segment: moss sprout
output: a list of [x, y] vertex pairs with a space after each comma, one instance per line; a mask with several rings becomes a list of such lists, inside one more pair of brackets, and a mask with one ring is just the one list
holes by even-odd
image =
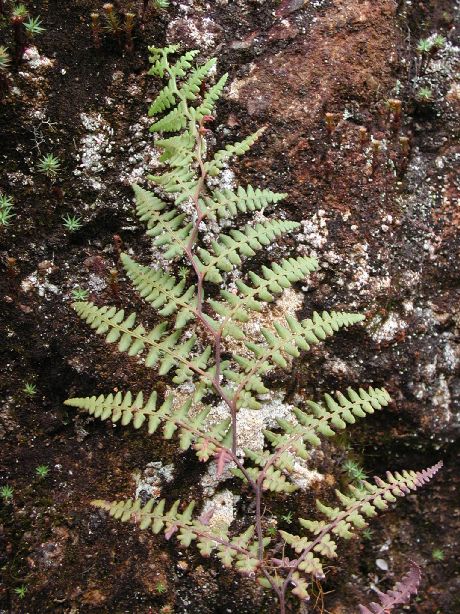
[[437, 562], [442, 562], [445, 558], [445, 554], [443, 550], [439, 548], [434, 548], [431, 555], [433, 560]]
[[9, 196], [0, 194], [0, 226], [7, 226], [11, 223], [11, 219], [15, 216], [12, 212], [13, 204], [13, 199]]
[[26, 395], [32, 397], [36, 395], [37, 391], [36, 385], [32, 383], [26, 383], [24, 386], [23, 391]]
[[27, 587], [24, 585], [19, 586], [21, 587], [16, 587], [14, 590], [15, 594], [17, 595], [20, 600], [24, 599], [27, 592]]
[[24, 27], [28, 36], [32, 38], [43, 33], [46, 29], [40, 24], [42, 24], [41, 20], [39, 16], [35, 17], [31, 17], [26, 21], [24, 23]]
[[5, 501], [11, 500], [13, 497], [14, 491], [12, 487], [8, 485], [3, 485], [5, 486], [0, 487], [0, 497]]
[[48, 154], [41, 158], [37, 167], [39, 172], [45, 175], [50, 178], [56, 177], [60, 169], [61, 164], [59, 158], [52, 154]]
[[367, 479], [367, 476], [362, 467], [357, 462], [352, 460], [353, 459], [348, 459], [343, 466], [344, 471], [347, 473], [351, 480], [360, 482]]
[[67, 216], [63, 216], [64, 226], [69, 232], [74, 232], [78, 230], [82, 227], [81, 220], [82, 219], [77, 216], [72, 216], [69, 214], [65, 215]]
[[74, 301], [83, 301], [87, 300], [89, 292], [86, 290], [79, 287], [78, 287], [74, 289], [73, 289], [71, 294]]
[[12, 19], [19, 19], [24, 20], [28, 15], [28, 10], [25, 5], [21, 3], [22, 4], [15, 5], [13, 8], [11, 15]]
[[430, 88], [426, 87], [422, 87], [417, 90], [416, 95], [417, 100], [422, 103], [429, 103], [433, 101], [433, 92]]
[[48, 476], [49, 472], [49, 467], [46, 465], [39, 465], [35, 470], [35, 474], [40, 478], [45, 478]]

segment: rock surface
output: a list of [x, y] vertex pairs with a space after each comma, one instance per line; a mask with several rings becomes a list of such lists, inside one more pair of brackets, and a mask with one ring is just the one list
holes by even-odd
[[[5, 581], [0, 593], [0, 609], [13, 612], [126, 612], [276, 613], [273, 600], [251, 582], [224, 571], [216, 560], [205, 561], [196, 553], [171, 548], [156, 536], [114, 523], [88, 505], [94, 497], [111, 499], [134, 496], [136, 487], [187, 499], [202, 495], [199, 484], [205, 470], [189, 455], [177, 457], [174, 446], [140, 432], [96, 422], [63, 407], [64, 398], [145, 387], [145, 369], [132, 358], [129, 371], [113, 349], [94, 339], [70, 309], [72, 289], [84, 288], [92, 300], [144, 309], [120, 271], [116, 276], [118, 243], [147, 263], [159, 262], [134, 215], [129, 183], [141, 180], [158, 165], [158, 153], [148, 132], [147, 109], [159, 86], [148, 74], [147, 46], [180, 41], [219, 59], [218, 73], [229, 71], [229, 84], [213, 125], [213, 137], [218, 144], [233, 141], [264, 125], [268, 129], [251, 154], [231, 165], [228, 179], [289, 193], [276, 214], [301, 221], [301, 229], [269, 256], [295, 252], [317, 256], [322, 269], [295, 293], [298, 316], [333, 308], [364, 311], [367, 322], [294, 363], [290, 377], [277, 374], [271, 383], [288, 403], [351, 385], [385, 385], [395, 401], [389, 409], [356, 428], [341, 448], [327, 444], [315, 460], [322, 478], [296, 498], [299, 509], [310, 509], [317, 494], [345, 480], [340, 468], [346, 445], [371, 475], [387, 469], [420, 468], [443, 458], [446, 465], [436, 482], [373, 523], [372, 539], [351, 543], [323, 586], [326, 610], [340, 614], [372, 599], [368, 587], [387, 588], [405, 573], [410, 558], [424, 568], [420, 599], [405, 610], [414, 614], [458, 612], [460, 587], [456, 569], [459, 523], [457, 465], [460, 419], [460, 317], [458, 127], [458, 4], [452, 0], [297, 0], [173, 1], [166, 12], [148, 14], [144, 27], [136, 26], [134, 53], [129, 53], [107, 35], [97, 50], [92, 43], [89, 13], [95, 8], [92, 0], [34, 1], [34, 15], [40, 14], [47, 31], [28, 50], [23, 63], [9, 75], [9, 88], [0, 102], [2, 193], [13, 196], [15, 217], [8, 228], [0, 227], [0, 329], [2, 363], [0, 425], [2, 452], [2, 484], [12, 485], [14, 498], [2, 502], [0, 540]], [[423, 71], [416, 50], [417, 40], [437, 32], [448, 38], [445, 46]], [[53, 182], [37, 172], [39, 159], [50, 152], [60, 157], [62, 169]], [[251, 514], [232, 494], [234, 483], [225, 482], [223, 509]], [[62, 217], [69, 214], [81, 217], [82, 229], [72, 235], [64, 229]], [[402, 100], [401, 119], [389, 110], [388, 99]], [[2, 24], [0, 43], [12, 48], [11, 32]], [[148, 378], [147, 387], [165, 390], [170, 382]], [[430, 88], [432, 99], [424, 104], [417, 97], [421, 87]], [[39, 480], [34, 471], [39, 464], [49, 466], [49, 476]], [[174, 465], [173, 481], [156, 471]], [[36, 395], [28, 396], [23, 390], [27, 382], [36, 384]], [[23, 601], [13, 590], [22, 584], [28, 588]], [[120, 8], [132, 9], [136, 3], [120, 0]], [[444, 559], [434, 560], [434, 549], [442, 549]], [[286, 521], [278, 519], [279, 527], [292, 530]], [[292, 612], [306, 612], [293, 603]]]

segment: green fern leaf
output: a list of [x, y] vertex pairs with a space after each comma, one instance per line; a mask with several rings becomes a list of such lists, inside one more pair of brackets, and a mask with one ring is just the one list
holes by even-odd
[[206, 197], [200, 200], [201, 209], [206, 212], [207, 217], [213, 219], [220, 218], [227, 219], [235, 217], [240, 213], [252, 212], [262, 210], [271, 204], [277, 203], [286, 197], [288, 194], [279, 193], [275, 193], [270, 190], [255, 189], [249, 184], [245, 189], [239, 186], [235, 192], [227, 189], [213, 191], [210, 197]]
[[128, 276], [139, 293], [141, 297], [158, 309], [160, 315], [167, 317], [176, 312], [175, 329], [183, 328], [187, 322], [194, 318], [196, 313], [196, 294], [194, 285], [185, 290], [185, 279], [179, 282], [172, 276], [162, 271], [155, 270], [138, 264], [126, 254], [121, 254], [120, 258]]
[[251, 148], [264, 132], [266, 128], [262, 128], [250, 135], [243, 140], [226, 146], [224, 150], [220, 150], [215, 153], [211, 161], [205, 163], [204, 167], [208, 175], [215, 176], [218, 174], [226, 160], [235, 155], [243, 155]]
[[176, 96], [174, 88], [174, 85], [171, 80], [161, 91], [155, 99], [149, 108], [148, 116], [151, 117], [168, 109], [176, 103]]
[[173, 109], [166, 115], [150, 126], [150, 132], [177, 132], [185, 128], [187, 123], [187, 116], [186, 116], [184, 104], [180, 103], [177, 107]]
[[252, 226], [247, 225], [242, 231], [236, 230], [231, 230], [229, 235], [220, 235], [219, 240], [212, 242], [212, 253], [202, 248], [198, 250], [199, 256], [202, 263], [201, 270], [207, 280], [218, 284], [223, 280], [219, 271], [230, 272], [234, 266], [242, 264], [241, 256], [248, 257], [254, 256], [256, 251], [273, 243], [275, 239], [297, 228], [299, 224], [295, 222], [280, 220], [270, 220], [270, 221]]
[[156, 48], [152, 46], [148, 47], [150, 54], [149, 60], [152, 66], [147, 74], [157, 76], [163, 78], [167, 69], [169, 66], [168, 55], [175, 53], [181, 48], [179, 44], [174, 45], [170, 45], [164, 48]]
[[205, 115], [212, 115], [215, 105], [220, 97], [224, 88], [228, 78], [228, 74], [226, 73], [212, 86], [208, 90], [204, 95], [202, 103], [195, 109], [190, 109], [190, 113], [194, 121], [195, 121], [199, 124]]

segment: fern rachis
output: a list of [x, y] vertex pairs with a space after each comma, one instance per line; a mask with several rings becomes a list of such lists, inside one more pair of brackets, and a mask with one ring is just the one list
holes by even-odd
[[[144, 359], [147, 368], [157, 368], [159, 377], [170, 374], [175, 385], [188, 383], [193, 391], [180, 403], [173, 391], [160, 402], [156, 394], [132, 393], [69, 399], [66, 403], [99, 418], [156, 432], [161, 424], [166, 440], [177, 434], [181, 451], [193, 447], [200, 462], [217, 462], [217, 476], [230, 464], [233, 475], [246, 483], [255, 500], [255, 522], [238, 535], [228, 526], [213, 527], [204, 517], [193, 517], [194, 501], [184, 507], [177, 501], [165, 512], [166, 502], [150, 500], [144, 507], [139, 501], [93, 502], [119, 520], [136, 520], [142, 528], [164, 533], [167, 540], [176, 537], [183, 547], [194, 542], [205, 557], [214, 552], [224, 565], [254, 576], [262, 586], [274, 590], [283, 613], [289, 591], [301, 600], [308, 599], [308, 578], [324, 576], [322, 559], [335, 559], [338, 539], [349, 539], [390, 502], [430, 480], [442, 464], [421, 472], [388, 473], [386, 481], [377, 478], [375, 484], [364, 481], [361, 488], [351, 487], [347, 493], [336, 491], [340, 506], [334, 509], [318, 502], [318, 509], [327, 520], [297, 519], [307, 534], [298, 535], [279, 530], [274, 538], [264, 530], [264, 492], [289, 494], [298, 487], [292, 480], [295, 463], [305, 461], [322, 440], [389, 404], [390, 397], [382, 387], [324, 396], [324, 402], [306, 401], [304, 408], [294, 408], [288, 419], [278, 420], [278, 429], [265, 431], [265, 449], [246, 448], [244, 458], [238, 452], [238, 410], [243, 407], [256, 411], [264, 404], [265, 374], [275, 369], [288, 369], [292, 360], [345, 327], [359, 323], [364, 317], [354, 313], [324, 312], [302, 321], [288, 314], [283, 322], [260, 328], [259, 339], [248, 338], [243, 326], [277, 297], [318, 268], [317, 260], [303, 256], [284, 258], [231, 283], [233, 272], [259, 251], [299, 225], [294, 222], [274, 218], [231, 229], [205, 242], [203, 236], [212, 224], [231, 223], [241, 214], [247, 215], [277, 204], [287, 195], [256, 188], [218, 189], [208, 180], [218, 176], [231, 156], [243, 154], [262, 136], [263, 130], [212, 154], [208, 150], [205, 126], [226, 83], [226, 76], [202, 90], [216, 61], [193, 67], [197, 52], [188, 52], [171, 62], [179, 47], [174, 45], [162, 49], [150, 48], [151, 74], [168, 81], [150, 107], [149, 115], [156, 118], [150, 131], [167, 133], [158, 141], [166, 171], [148, 178], [157, 185], [156, 193], [134, 185], [137, 214], [147, 225], [147, 233], [171, 264], [171, 271], [156, 270], [140, 265], [125, 253], [120, 259], [133, 286], [163, 320], [148, 331], [133, 312], [126, 317], [124, 310], [80, 301], [73, 306], [79, 315], [109, 343], [116, 343], [119, 351]], [[208, 422], [209, 404], [216, 397], [226, 404], [229, 417], [211, 426]], [[193, 283], [170, 272], [182, 261], [194, 274]], [[282, 547], [286, 555], [280, 560], [275, 555], [276, 547]], [[211, 287], [219, 285], [219, 297]], [[231, 351], [236, 342], [241, 351]]]

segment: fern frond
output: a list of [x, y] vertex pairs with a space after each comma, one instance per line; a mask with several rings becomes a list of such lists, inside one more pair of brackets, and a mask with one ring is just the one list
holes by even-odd
[[335, 431], [345, 429], [348, 424], [354, 424], [357, 418], [363, 418], [368, 414], [387, 406], [392, 399], [384, 388], [374, 388], [370, 387], [367, 392], [360, 387], [358, 394], [349, 387], [347, 391], [348, 397], [339, 392], [335, 393], [338, 402], [330, 395], [326, 393], [324, 405], [311, 401], [307, 401], [310, 413], [294, 407], [293, 411], [298, 421], [297, 425], [287, 421], [279, 421], [279, 425], [289, 437], [295, 433], [302, 434], [302, 439], [311, 445], [320, 445], [319, 435], [329, 437], [335, 435]]
[[170, 76], [174, 78], [181, 78], [186, 76], [187, 72], [192, 66], [192, 62], [194, 58], [198, 55], [199, 51], [197, 50], [191, 50], [186, 52], [172, 65], [168, 65], [167, 71]]
[[136, 211], [142, 221], [147, 221], [148, 230], [145, 234], [154, 237], [154, 245], [165, 248], [164, 257], [167, 259], [172, 259], [184, 253], [188, 239], [192, 230], [193, 224], [190, 222], [186, 222], [186, 214], [179, 212], [176, 208], [171, 208], [164, 212], [165, 204], [151, 193], [137, 185], [133, 185], [136, 201]]
[[[125, 319], [124, 309], [118, 310], [114, 307], [105, 306], [100, 308], [89, 302], [77, 302], [72, 305], [79, 316], [95, 330], [96, 334], [105, 335], [107, 343], [118, 343], [118, 351], [127, 352], [129, 356], [136, 356], [141, 354], [144, 350], [148, 349], [145, 359], [145, 366], [152, 367], [159, 364], [159, 375], [165, 375], [178, 363], [184, 364], [189, 368], [194, 368], [193, 364], [188, 357], [196, 343], [196, 337], [192, 336], [181, 344], [180, 340], [182, 330], [176, 330], [172, 333], [167, 333], [167, 324], [163, 323], [157, 326], [148, 333], [141, 324], [134, 328], [136, 314], [132, 313]], [[207, 374], [201, 369], [197, 371], [202, 377], [207, 378]]]
[[134, 399], [132, 393], [128, 392], [124, 395], [120, 392], [114, 395], [113, 394], [88, 397], [67, 399], [63, 404], [85, 411], [96, 418], [103, 420], [109, 419], [113, 422], [121, 421], [122, 426], [126, 426], [132, 422], [134, 428], [137, 429], [141, 427], [147, 419], [149, 433], [154, 433], [160, 422], [159, 417], [167, 416], [173, 404], [167, 399], [163, 405], [157, 411], [157, 393], [153, 392], [145, 403], [143, 392], [139, 392]]
[[[336, 558], [337, 542], [338, 538], [349, 539], [354, 536], [354, 530], [367, 526], [366, 517], [374, 517], [378, 510], [386, 510], [388, 501], [393, 501], [428, 482], [442, 466], [441, 462], [428, 469], [418, 472], [412, 471], [392, 474], [388, 472], [386, 482], [376, 477], [376, 485], [365, 482], [362, 489], [352, 488], [349, 495], [338, 494], [343, 507], [332, 508], [318, 501], [317, 506], [320, 512], [326, 516], [327, 520], [315, 521], [299, 518], [299, 523], [311, 533], [313, 537], [297, 535], [280, 530], [280, 534], [286, 543], [300, 556], [292, 561], [284, 559], [286, 568], [291, 570], [288, 575], [288, 579], [299, 572], [319, 578], [325, 577], [321, 558], [332, 559]], [[407, 582], [403, 581], [402, 586], [396, 587], [394, 593], [387, 598], [388, 610], [398, 603], [397, 599], [401, 596], [408, 597], [411, 592], [404, 589]], [[418, 584], [415, 573], [413, 579], [408, 580], [407, 585], [411, 587]], [[374, 609], [372, 614], [383, 614], [387, 609]], [[360, 605], [362, 614], [372, 613]], [[379, 608], [377, 604], [371, 606]]]
[[114, 394], [68, 399], [64, 403], [69, 406], [78, 408], [101, 420], [121, 421], [122, 427], [131, 424], [137, 429], [146, 424], [150, 436], [163, 424], [163, 437], [170, 440], [175, 432], [179, 432], [179, 443], [181, 450], [188, 450], [192, 445], [199, 460], [205, 462], [212, 458], [221, 450], [226, 449], [227, 443], [226, 439], [231, 419], [225, 419], [210, 428], [206, 426], [206, 419], [210, 411], [210, 407], [202, 408], [200, 412], [192, 411], [196, 404], [200, 402], [207, 389], [206, 384], [200, 384], [190, 396], [187, 401], [178, 407], [174, 406], [174, 395], [167, 396], [164, 402], [157, 409], [157, 393], [153, 392], [144, 403], [144, 394], [140, 391], [134, 399], [130, 391], [124, 395], [120, 392]]
[[219, 218], [227, 219], [237, 216], [239, 212], [244, 213], [262, 210], [271, 204], [275, 204], [286, 198], [287, 194], [283, 193], [276, 193], [266, 189], [254, 189], [250, 184], [245, 188], [239, 187], [235, 192], [228, 189], [218, 190], [214, 190], [209, 197], [205, 197], [200, 201], [202, 210], [206, 212], [207, 217], [212, 219]]
[[168, 109], [175, 104], [176, 100], [176, 95], [174, 85], [170, 80], [168, 84], [162, 89], [150, 106], [148, 112], [148, 116], [151, 117]]
[[186, 323], [195, 317], [196, 311], [196, 294], [194, 284], [185, 290], [185, 279], [178, 282], [172, 275], [138, 264], [126, 254], [122, 253], [120, 258], [129, 278], [141, 296], [156, 309], [158, 309], [160, 315], [167, 317], [174, 313], [177, 313], [174, 327], [178, 329], [184, 327]]
[[[192, 517], [195, 501], [190, 502], [183, 512], [179, 512], [180, 501], [176, 501], [165, 513], [166, 502], [164, 498], [156, 504], [152, 498], [146, 505], [142, 506], [141, 501], [129, 499], [125, 501], [112, 501], [96, 500], [92, 501], [92, 505], [108, 512], [110, 516], [122, 522], [132, 521], [138, 524], [142, 530], [149, 529], [156, 534], [163, 531], [166, 539], [170, 539], [175, 533], [178, 540], [183, 547], [188, 547], [195, 541], [200, 552], [205, 556], [209, 556], [213, 550], [217, 550], [217, 556], [225, 567], [234, 566], [241, 574], [253, 574], [260, 565], [257, 555], [258, 543], [253, 540], [254, 528], [252, 527], [240, 534], [229, 539], [227, 525], [209, 526]], [[268, 546], [269, 540], [264, 541]]]
[[206, 62], [193, 70], [179, 90], [179, 98], [185, 98], [190, 101], [195, 101], [200, 91], [200, 87], [203, 81], [209, 74], [216, 64], [216, 58], [212, 58]]
[[221, 449], [225, 449], [230, 419], [224, 419], [210, 428], [206, 426], [206, 419], [210, 411], [210, 407], [205, 407], [198, 413], [192, 411], [195, 405], [200, 402], [207, 388], [205, 384], [196, 387], [195, 392], [183, 403], [179, 407], [175, 407], [173, 395], [167, 396], [163, 403], [157, 409], [157, 393], [153, 392], [145, 403], [143, 393], [139, 392], [134, 399], [130, 391], [124, 395], [121, 393], [80, 398], [73, 398], [65, 401], [65, 405], [77, 408], [103, 420], [120, 421], [123, 426], [131, 424], [137, 430], [146, 423], [149, 435], [155, 433], [159, 426], [163, 423], [163, 437], [170, 440], [175, 432], [179, 433], [179, 447], [184, 451], [193, 446], [199, 460], [205, 462], [214, 457]]
[[335, 394], [341, 402], [340, 406], [330, 395], [325, 395], [326, 401], [326, 406], [310, 401], [306, 401], [313, 413], [308, 413], [297, 408], [293, 408], [293, 412], [297, 419], [297, 423], [284, 419], [277, 419], [277, 423], [282, 432], [276, 433], [269, 430], [264, 430], [264, 435], [275, 450], [288, 450], [303, 459], [308, 459], [308, 453], [305, 444], [315, 447], [320, 445], [321, 441], [320, 436], [330, 437], [335, 435], [337, 430], [342, 430], [349, 424], [354, 424], [356, 417], [364, 417], [368, 413], [373, 413], [375, 409], [380, 409], [388, 404], [391, 399], [385, 389], [377, 389], [370, 387], [367, 393], [364, 389], [359, 389], [359, 395], [352, 390], [348, 389], [349, 400], [339, 392]]
[[180, 44], [176, 44], [161, 48], [157, 48], [152, 46], [148, 47], [149, 53], [150, 53], [149, 60], [152, 66], [147, 74], [157, 76], [163, 78], [167, 69], [169, 65], [168, 57], [169, 55], [177, 52], [180, 48]]
[[380, 604], [373, 602], [367, 607], [359, 604], [359, 614], [387, 614], [397, 606], [402, 605], [407, 603], [412, 595], [417, 594], [421, 579], [421, 574], [420, 567], [412, 561], [410, 569], [401, 581], [397, 582], [392, 590], [385, 593], [375, 589], [380, 601]]
[[195, 140], [193, 136], [188, 130], [180, 134], [162, 139], [158, 139], [155, 145], [164, 150], [159, 159], [161, 163], [166, 161], [168, 165], [172, 167], [188, 167], [194, 159]]
[[[376, 516], [379, 511], [386, 510], [389, 502], [395, 502], [397, 497], [402, 497], [431, 480], [444, 463], [440, 462], [425, 470], [419, 471], [387, 472], [385, 481], [379, 478], [375, 478], [375, 485], [364, 480], [362, 488], [351, 487], [348, 495], [336, 491], [342, 506], [333, 508], [325, 505], [317, 501], [318, 510], [328, 519], [323, 521], [312, 521], [299, 518], [299, 523], [317, 537], [313, 539], [290, 535], [285, 538], [297, 553], [315, 552], [328, 558], [335, 558], [336, 538], [350, 539], [356, 529], [361, 529], [367, 526], [367, 519]], [[298, 569], [302, 569], [301, 563]]]
[[180, 102], [178, 106], [170, 111], [169, 113], [154, 123], [150, 127], [150, 132], [178, 132], [186, 127], [187, 121], [186, 109], [184, 103]]
[[166, 203], [149, 191], [142, 188], [136, 184], [132, 184], [132, 188], [134, 192], [136, 205], [136, 213], [141, 221], [146, 221], [150, 226], [155, 223], [159, 212], [163, 211], [167, 206]]
[[[177, 98], [192, 101], [196, 99], [200, 91], [200, 86], [203, 80], [209, 73], [216, 63], [216, 59], [211, 59], [205, 63], [192, 71], [182, 86], [178, 90], [175, 78], [171, 78], [168, 83], [161, 91], [151, 105], [148, 112], [149, 117], [156, 115], [167, 110], [176, 103]], [[175, 67], [171, 72], [178, 71]]]
[[364, 320], [364, 315], [332, 311], [331, 313], [325, 312], [321, 315], [315, 312], [312, 318], [300, 322], [292, 316], [286, 316], [287, 328], [275, 320], [274, 325], [276, 333], [265, 328], [261, 328], [261, 332], [265, 339], [268, 348], [252, 342], [245, 342], [245, 346], [256, 358], [251, 369], [250, 373], [258, 373], [261, 368], [265, 373], [267, 363], [273, 367], [287, 368], [288, 364], [284, 356], [298, 357], [301, 350], [308, 351], [311, 344], [316, 344], [337, 332], [340, 328], [348, 326]]
[[191, 117], [199, 124], [205, 115], [212, 115], [215, 106], [223, 90], [228, 79], [228, 75], [226, 72], [215, 84], [208, 89], [204, 96], [201, 104], [196, 109], [191, 107], [190, 111]]
[[200, 268], [205, 277], [206, 281], [217, 283], [222, 281], [221, 271], [228, 272], [232, 270], [235, 265], [241, 265], [242, 261], [240, 256], [251, 257], [255, 255], [256, 251], [273, 243], [275, 239], [297, 228], [299, 224], [295, 222], [275, 219], [252, 226], [247, 225], [242, 231], [236, 230], [231, 230], [229, 235], [220, 235], [219, 240], [212, 242], [212, 253], [202, 248], [198, 249], [201, 264]]
[[[237, 279], [235, 283], [242, 297], [239, 303], [239, 308], [246, 308], [255, 311], [261, 311], [263, 307], [263, 302], [272, 302], [275, 298], [274, 294], [278, 294], [284, 291], [284, 289], [292, 287], [292, 284], [300, 281], [304, 279], [318, 268], [318, 264], [317, 260], [313, 258], [299, 256], [301, 257], [284, 259], [277, 262], [271, 263], [270, 267], [262, 266], [262, 277], [250, 271], [249, 276], [254, 286], [249, 286], [241, 280]], [[228, 294], [221, 293], [226, 299]]]
[[208, 175], [215, 176], [219, 173], [225, 161], [231, 157], [237, 155], [243, 155], [251, 148], [264, 132], [266, 128], [261, 128], [241, 141], [226, 146], [224, 150], [220, 150], [215, 153], [212, 159], [204, 164], [204, 167]]

